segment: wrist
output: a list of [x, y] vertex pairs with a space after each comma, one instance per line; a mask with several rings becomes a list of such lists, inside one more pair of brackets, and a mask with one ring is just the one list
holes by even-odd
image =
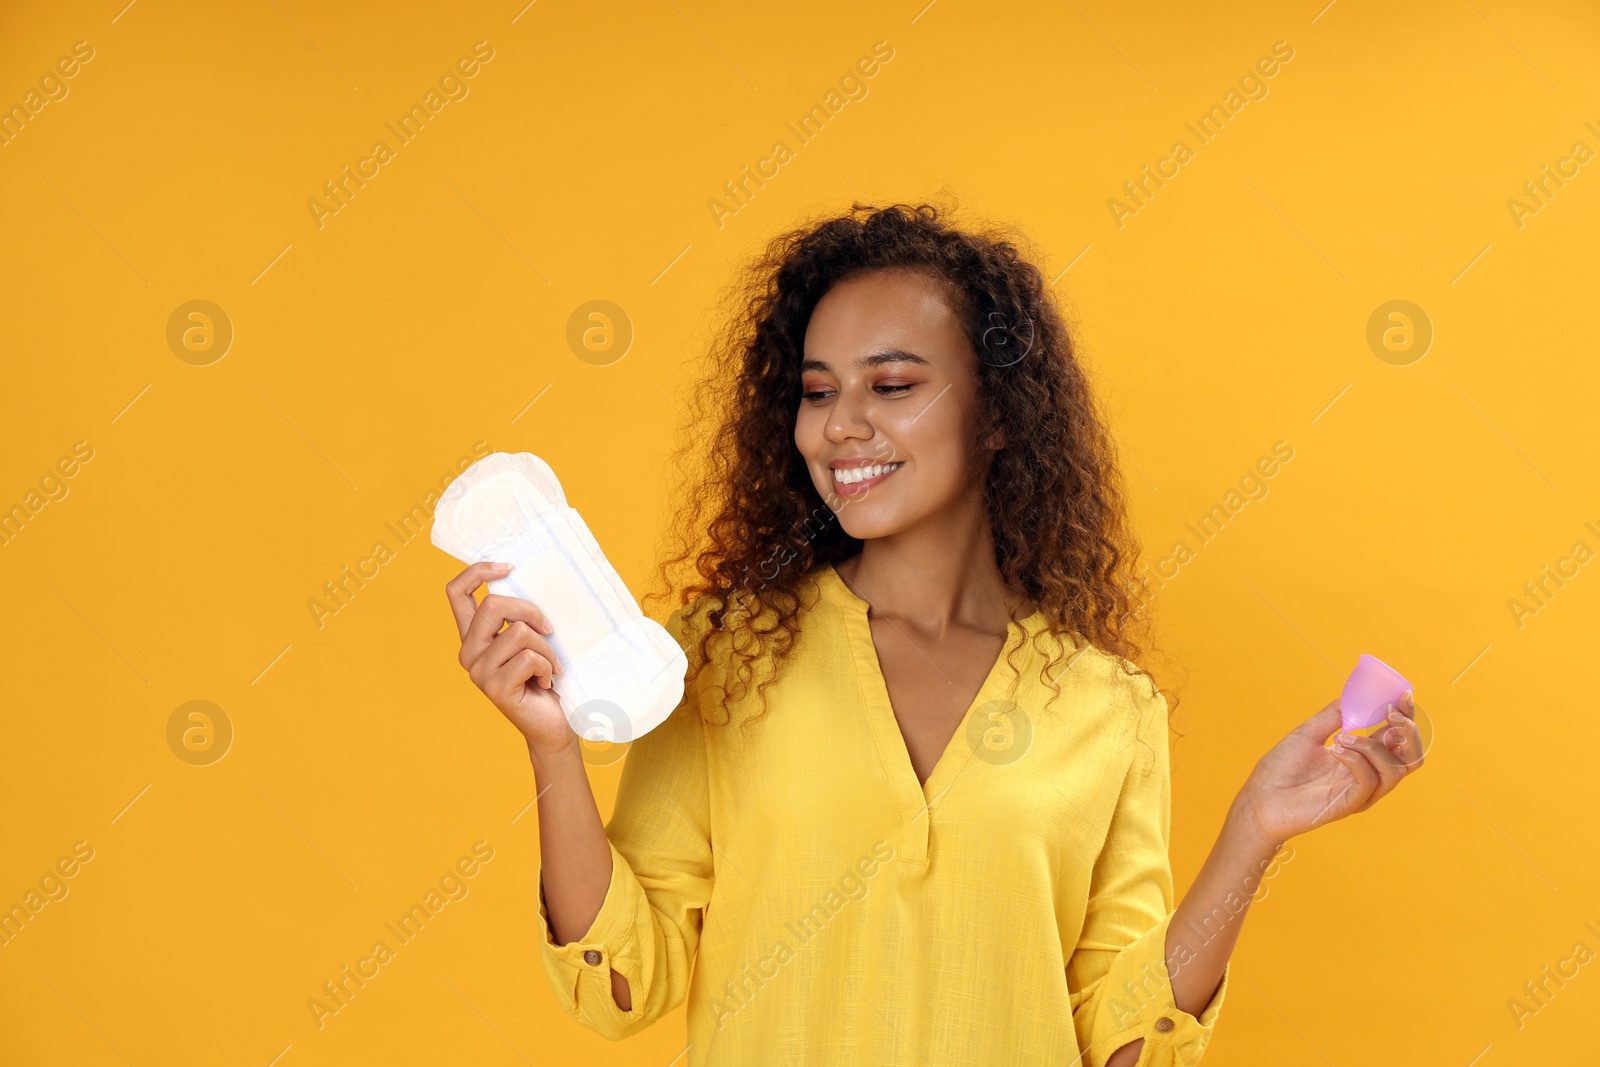
[[1257, 796], [1246, 788], [1236, 796], [1225, 819], [1224, 833], [1254, 854], [1270, 858], [1278, 852], [1287, 841], [1267, 830], [1261, 816], [1261, 809]]
[[547, 777], [553, 772], [559, 772], [576, 765], [581, 769], [583, 763], [579, 739], [576, 734], [569, 733], [566, 740], [558, 743], [538, 742], [531, 738], [525, 738], [530, 758], [537, 778]]

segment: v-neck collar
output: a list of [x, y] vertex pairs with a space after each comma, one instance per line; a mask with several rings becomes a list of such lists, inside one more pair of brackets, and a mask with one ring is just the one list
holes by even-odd
[[925, 864], [932, 811], [974, 754], [966, 738], [973, 718], [979, 708], [1005, 693], [1009, 669], [1008, 658], [1044, 617], [1041, 610], [1022, 620], [1008, 622], [1008, 634], [996, 659], [937, 760], [925, 784], [918, 781], [905, 739], [894, 711], [872, 633], [869, 617], [869, 603], [851, 589], [830, 562], [815, 572], [822, 594], [842, 609], [848, 646], [853, 660], [869, 726], [875, 740], [889, 782], [911, 831], [908, 847], [901, 850], [902, 858]]

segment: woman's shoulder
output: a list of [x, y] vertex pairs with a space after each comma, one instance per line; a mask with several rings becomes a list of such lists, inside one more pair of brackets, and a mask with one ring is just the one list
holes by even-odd
[[[705, 592], [689, 598], [672, 611], [665, 625], [674, 636], [686, 640], [691, 636], [698, 638], [710, 630], [733, 631], [755, 627], [766, 629], [766, 620], [778, 616], [777, 607], [757, 589], [740, 587], [727, 593]], [[819, 601], [838, 595], [838, 579], [830, 567], [823, 563], [809, 572], [791, 592], [798, 600], [799, 615], [803, 619], [812, 615]]]
[[735, 590], [726, 596], [708, 591], [688, 599], [673, 610], [664, 624], [668, 631], [683, 644], [691, 638], [698, 640], [710, 631], [729, 631], [748, 624], [753, 615], [760, 611], [762, 606], [758, 598], [744, 590]]
[[689, 659], [691, 677], [700, 688], [714, 688], [725, 683], [727, 672], [738, 656], [748, 657], [755, 653], [760, 642], [752, 638], [752, 631], [769, 631], [773, 624], [756, 621], [772, 613], [751, 591], [738, 589], [726, 594], [707, 592], [690, 597], [672, 611], [663, 625]]
[[1077, 706], [1094, 710], [1108, 718], [1129, 723], [1166, 715], [1167, 701], [1154, 676], [1132, 659], [1076, 636], [1064, 638], [1048, 629], [1039, 631], [1034, 646], [1043, 665], [1043, 673], [1064, 690], [1071, 690], [1077, 698]]

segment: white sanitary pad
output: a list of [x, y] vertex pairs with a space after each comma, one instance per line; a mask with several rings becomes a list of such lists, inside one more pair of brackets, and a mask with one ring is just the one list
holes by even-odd
[[468, 468], [444, 492], [434, 512], [431, 542], [464, 563], [494, 561], [514, 564], [507, 576], [487, 583], [491, 593], [529, 600], [545, 612], [555, 632], [544, 636], [565, 669], [551, 680], [573, 732], [591, 741], [629, 743], [661, 724], [681, 701], [688, 664], [684, 652], [663, 626], [645, 616], [576, 510], [567, 505], [562, 487], [550, 466], [532, 453], [493, 453]]

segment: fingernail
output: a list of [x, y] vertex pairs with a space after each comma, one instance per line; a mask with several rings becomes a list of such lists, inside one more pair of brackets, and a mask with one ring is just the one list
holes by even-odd
[[1336, 740], [1331, 747], [1331, 751], [1336, 755], [1345, 753], [1344, 747]]
[[1405, 716], [1400, 712], [1396, 710], [1391, 710], [1387, 717], [1389, 721], [1399, 724], [1405, 720]]
[[1339, 743], [1344, 747], [1352, 747], [1356, 742], [1356, 735], [1349, 733], [1343, 733], [1338, 739]]

